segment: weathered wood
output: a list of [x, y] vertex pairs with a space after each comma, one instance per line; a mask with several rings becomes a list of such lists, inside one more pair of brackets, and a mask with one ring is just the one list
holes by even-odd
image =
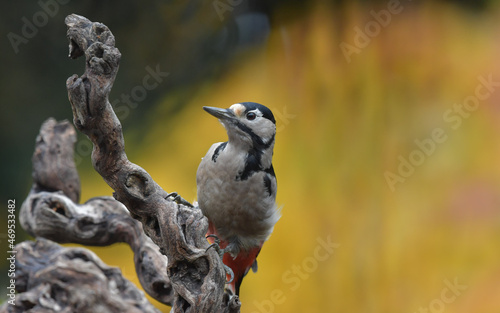
[[94, 246], [107, 246], [119, 242], [124, 242], [130, 245], [134, 253], [135, 268], [140, 282], [146, 292], [160, 302], [168, 305], [172, 305], [173, 293], [169, 279], [166, 272], [168, 262], [166, 257], [159, 252], [159, 247], [155, 244], [144, 234], [141, 224], [130, 216], [123, 205], [111, 197], [101, 197], [93, 198], [82, 205], [77, 205], [64, 195], [60, 193], [39, 192], [28, 196], [21, 209], [20, 220], [22, 227], [32, 236], [46, 238], [61, 243], [75, 243]]
[[35, 151], [32, 158], [33, 170], [32, 174], [33, 178], [33, 192], [48, 191], [61, 191], [74, 202], [78, 204], [80, 197], [80, 182], [74, 161], [74, 152], [73, 147], [76, 140], [76, 132], [72, 125], [67, 121], [57, 123], [52, 117], [42, 124], [39, 134], [36, 139]]
[[213, 248], [208, 250], [208, 244], [204, 236], [208, 226], [208, 222], [199, 209], [175, 202], [172, 197], [159, 186], [144, 169], [129, 161], [124, 150], [124, 141], [120, 123], [108, 101], [108, 97], [118, 70], [121, 54], [114, 45], [114, 40], [108, 28], [102, 24], [95, 24], [83, 17], [71, 14], [66, 20], [70, 45], [70, 57], [76, 57], [85, 54], [86, 66], [84, 74], [80, 77], [73, 75], [67, 81], [68, 94], [73, 110], [74, 123], [78, 130], [87, 135], [94, 144], [92, 159], [93, 166], [114, 191], [114, 197], [125, 205], [133, 217], [141, 222], [146, 233], [168, 258], [168, 272], [174, 292], [173, 312], [239, 312], [240, 303], [237, 296], [228, 299], [224, 292], [225, 274], [222, 262]]
[[16, 290], [20, 293], [16, 295], [15, 305], [4, 306], [0, 311], [12, 313], [31, 312], [35, 313], [50, 312], [75, 312], [90, 313], [101, 312], [112, 313], [125, 312], [136, 313], [147, 312], [156, 313], [160, 312], [144, 297], [143, 292], [137, 289], [135, 285], [123, 278], [120, 270], [106, 265], [91, 251], [81, 248], [64, 248], [53, 242], [45, 239], [40, 239], [35, 242], [26, 241], [16, 245], [17, 256], [16, 269]]
[[[76, 137], [76, 133], [72, 125], [67, 121], [57, 122], [53, 119], [48, 119], [42, 126], [36, 142], [33, 158], [33, 186], [30, 193], [20, 209], [20, 224], [29, 234], [35, 237], [43, 237], [61, 243], [76, 243], [97, 246], [105, 246], [120, 242], [124, 242], [130, 245], [134, 253], [135, 268], [139, 279], [145, 291], [160, 302], [171, 305], [173, 298], [173, 293], [170, 282], [166, 272], [168, 262], [166, 257], [159, 252], [159, 247], [150, 240], [145, 234], [140, 223], [131, 217], [129, 213], [121, 203], [110, 197], [101, 197], [93, 198], [82, 205], [74, 203], [74, 197], [70, 200], [69, 195], [75, 195], [80, 193], [78, 174], [73, 159], [73, 148]], [[64, 178], [68, 180], [69, 184], [78, 188], [67, 188]]]

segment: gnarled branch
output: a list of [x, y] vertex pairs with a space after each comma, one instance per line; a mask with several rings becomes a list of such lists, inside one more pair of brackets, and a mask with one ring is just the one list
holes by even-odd
[[121, 203], [110, 197], [94, 197], [81, 206], [74, 203], [64, 195], [57, 193], [40, 192], [35, 194], [30, 194], [23, 205], [20, 218], [23, 228], [33, 236], [46, 238], [61, 243], [75, 243], [94, 246], [106, 246], [119, 242], [124, 242], [130, 245], [134, 253], [135, 268], [140, 282], [146, 292], [161, 303], [171, 305], [173, 297], [170, 281], [166, 273], [167, 263], [167, 258], [159, 252], [159, 248], [144, 234], [141, 224], [132, 218]]
[[239, 312], [240, 303], [237, 296], [230, 298], [224, 293], [225, 273], [222, 263], [216, 252], [211, 249], [207, 250], [208, 244], [204, 237], [209, 223], [199, 209], [177, 202], [155, 182], [145, 170], [129, 161], [124, 150], [124, 141], [120, 123], [108, 101], [108, 97], [117, 73], [121, 56], [114, 44], [114, 37], [105, 25], [91, 22], [86, 18], [71, 14], [66, 20], [70, 45], [70, 57], [76, 57], [85, 54], [86, 60], [86, 68], [83, 76], [72, 75], [67, 81], [68, 95], [72, 106], [75, 127], [90, 138], [94, 145], [92, 156], [92, 165], [114, 191], [114, 197], [125, 205], [133, 217], [141, 222], [146, 233], [168, 258], [168, 274], [174, 290], [173, 312]]

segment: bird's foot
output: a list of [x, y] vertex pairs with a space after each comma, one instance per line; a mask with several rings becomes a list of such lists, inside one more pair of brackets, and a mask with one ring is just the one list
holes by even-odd
[[[224, 249], [220, 248], [220, 239], [215, 235], [211, 234], [211, 235], [206, 236], [206, 238], [214, 238], [214, 243], [209, 246], [206, 250], [207, 252], [209, 248], [214, 248], [218, 254], [221, 260], [222, 261], [227, 249]], [[223, 264], [226, 274], [230, 275], [230, 277], [229, 281], [226, 281], [226, 284], [229, 284], [233, 282], [234, 278], [234, 273], [230, 267], [223, 263]]]
[[194, 206], [186, 200], [180, 196], [177, 192], [171, 192], [166, 195], [165, 199], [172, 198], [172, 200], [178, 204], [180, 204], [193, 208]]

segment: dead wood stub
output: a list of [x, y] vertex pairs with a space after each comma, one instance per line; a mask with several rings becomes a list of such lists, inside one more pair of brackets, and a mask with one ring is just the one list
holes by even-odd
[[49, 119], [43, 123], [39, 134], [36, 139], [36, 148], [32, 158], [33, 170], [33, 188], [35, 192], [44, 191], [61, 191], [74, 202], [78, 203], [80, 198], [80, 182], [74, 161], [74, 152], [73, 147], [76, 140], [76, 132], [70, 123], [66, 121], [58, 123], [53, 119]]

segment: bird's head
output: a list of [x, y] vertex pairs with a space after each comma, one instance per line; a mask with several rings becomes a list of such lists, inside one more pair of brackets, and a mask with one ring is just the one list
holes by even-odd
[[252, 102], [244, 102], [234, 104], [227, 109], [204, 106], [203, 109], [220, 120], [226, 129], [230, 143], [238, 145], [250, 146], [256, 149], [265, 149], [273, 146], [276, 130], [276, 124], [275, 119], [270, 109], [260, 104]]

